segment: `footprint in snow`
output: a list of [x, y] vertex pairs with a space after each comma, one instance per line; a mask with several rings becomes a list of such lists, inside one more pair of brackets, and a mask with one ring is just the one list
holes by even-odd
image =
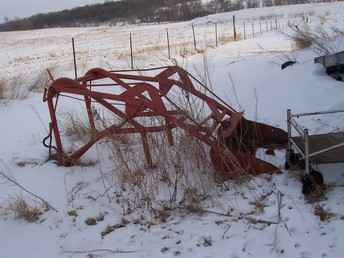
[[304, 251], [300, 253], [300, 258], [310, 258], [311, 257], [311, 253], [306, 251]]

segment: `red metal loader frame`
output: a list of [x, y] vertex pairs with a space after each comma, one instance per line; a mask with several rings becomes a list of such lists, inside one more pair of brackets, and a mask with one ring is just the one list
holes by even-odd
[[[107, 71], [99, 68], [90, 70], [82, 77], [75, 80], [66, 78], [56, 79], [44, 93], [44, 99], [48, 104], [51, 119], [50, 128], [50, 149], [52, 140], [52, 134], [54, 135], [56, 156], [57, 160], [64, 165], [73, 164], [98, 141], [111, 134], [141, 134], [146, 163], [150, 167], [154, 167], [147, 138], [148, 133], [166, 131], [169, 144], [173, 144], [172, 128], [180, 128], [211, 147], [210, 154], [214, 166], [220, 175], [226, 178], [230, 178], [238, 173], [250, 172], [254, 174], [280, 170], [271, 164], [256, 158], [255, 153], [256, 149], [260, 147], [270, 148], [287, 143], [287, 133], [280, 129], [271, 126], [250, 121], [244, 118], [242, 113], [237, 112], [196, 78], [178, 66], [171, 66], [140, 70]], [[59, 97], [66, 95], [81, 97], [85, 103], [91, 128], [95, 131], [88, 143], [73, 153], [69, 154], [65, 153], [62, 143], [56, 113]], [[198, 121], [178, 103], [169, 96], [173, 89], [177, 89], [188, 98], [191, 97], [200, 101], [206, 106], [208, 113], [202, 120]], [[92, 105], [94, 101], [124, 120], [119, 126], [115, 124], [101, 131], [96, 130]], [[143, 117], [163, 117], [164, 123], [160, 125], [148, 126], [138, 120]], [[98, 91], [96, 87], [108, 87], [116, 87], [121, 90], [120, 94]]]

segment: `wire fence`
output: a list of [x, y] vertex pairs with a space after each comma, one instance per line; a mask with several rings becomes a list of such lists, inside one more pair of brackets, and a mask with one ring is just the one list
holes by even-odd
[[[270, 19], [248, 20], [236, 20], [234, 15], [232, 22], [219, 23], [194, 24], [173, 28], [167, 28], [159, 30], [130, 32], [128, 48], [130, 55], [130, 65], [132, 69], [135, 67], [135, 60], [140, 54], [158, 51], [162, 52], [169, 59], [179, 56], [186, 56], [204, 52], [206, 49], [218, 47], [227, 43], [258, 37], [265, 33], [273, 31], [278, 31], [283, 32], [287, 30], [288, 26], [297, 22], [300, 18], [288, 19], [275, 17]], [[147, 38], [151, 40], [141, 40]]]

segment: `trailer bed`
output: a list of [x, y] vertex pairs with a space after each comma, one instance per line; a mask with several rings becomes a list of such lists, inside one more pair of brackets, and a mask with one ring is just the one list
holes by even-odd
[[[313, 135], [309, 135], [309, 153], [311, 154], [316, 152], [338, 144], [344, 142], [344, 132], [340, 132], [336, 133], [332, 133]], [[334, 163], [340, 163], [344, 162], [344, 146], [343, 146], [328, 151], [315, 156], [310, 158], [312, 161], [319, 164]], [[293, 140], [298, 147], [304, 152], [305, 148], [304, 138], [300, 136], [301, 137], [292, 137]]]

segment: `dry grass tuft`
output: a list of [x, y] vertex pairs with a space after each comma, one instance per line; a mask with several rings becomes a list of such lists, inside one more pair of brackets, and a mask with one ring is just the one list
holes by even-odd
[[296, 49], [303, 49], [308, 48], [312, 46], [314, 40], [313, 39], [309, 33], [304, 31], [296, 30], [296, 34], [293, 37], [294, 45]]
[[22, 100], [27, 98], [29, 94], [29, 90], [25, 87], [26, 83], [25, 78], [18, 76], [17, 76], [4, 81], [0, 82], [0, 88], [2, 88], [2, 94], [1, 94], [4, 99], [11, 100]]
[[67, 119], [65, 119], [63, 127], [64, 128], [64, 132], [67, 137], [71, 137], [73, 140], [83, 142], [87, 142], [95, 134], [95, 130], [90, 126], [89, 122], [85, 119], [80, 118], [76, 118], [75, 115], [69, 113], [68, 115], [67, 113]]
[[318, 216], [320, 219], [320, 220], [324, 222], [324, 221], [328, 221], [332, 218], [336, 216], [336, 215], [328, 210], [325, 210], [323, 207], [318, 204], [314, 207], [314, 215]]
[[182, 206], [190, 212], [197, 213], [201, 213], [202, 211], [202, 196], [196, 188], [186, 188], [184, 192], [184, 196], [181, 202]]
[[0, 100], [17, 100], [17, 99], [21, 100], [27, 98], [27, 97], [29, 93], [27, 89], [25, 89], [25, 83], [23, 79], [21, 77], [17, 76], [7, 80], [0, 80]]
[[308, 195], [307, 194], [306, 198], [309, 203], [315, 203], [326, 199], [326, 194], [328, 190], [327, 186], [323, 185], [319, 185], [315, 183], [314, 185], [315, 189]]
[[[36, 92], [38, 92], [39, 93], [44, 91], [44, 87], [45, 89], [49, 84], [51, 81], [50, 77], [47, 71], [45, 70], [43, 71], [41, 71], [34, 80], [32, 84], [29, 87], [29, 91]], [[50, 69], [51, 71], [53, 70], [51, 69]]]
[[1, 100], [5, 99], [6, 91], [6, 85], [7, 87], [5, 80], [0, 80], [0, 100]]
[[[234, 42], [235, 40], [234, 41], [234, 36], [223, 36], [219, 37], [218, 41], [220, 45], [222, 45], [230, 42]], [[243, 39], [243, 37], [241, 33], [237, 32], [236, 39], [236, 41], [239, 41]]]
[[256, 199], [255, 201], [251, 203], [254, 207], [254, 210], [255, 214], [259, 215], [264, 213], [264, 208], [265, 210], [266, 205], [263, 200], [259, 199]]
[[36, 222], [40, 217], [43, 213], [43, 207], [40, 207], [29, 204], [27, 200], [20, 196], [18, 196], [14, 198], [14, 199], [10, 201], [6, 209], [8, 212], [13, 213], [16, 218], [23, 219], [30, 223]]
[[311, 47], [317, 54], [322, 55], [326, 55], [335, 53], [342, 50], [342, 40], [336, 42], [338, 38], [343, 36], [344, 32], [338, 28], [332, 27], [325, 29], [324, 28], [315, 30], [311, 28], [306, 24], [298, 26], [289, 24], [289, 28], [290, 28], [293, 34], [287, 36], [293, 40], [296, 49], [303, 49]]

